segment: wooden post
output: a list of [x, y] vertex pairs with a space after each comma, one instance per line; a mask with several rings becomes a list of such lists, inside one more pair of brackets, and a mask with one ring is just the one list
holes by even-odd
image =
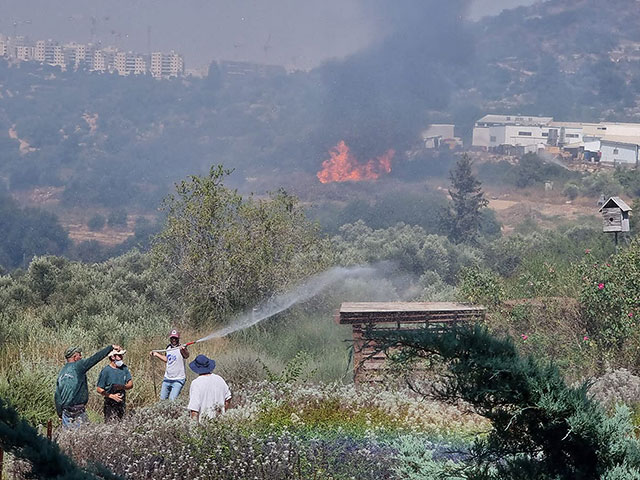
[[3, 476], [3, 455], [4, 453], [2, 448], [0, 446], [0, 480], [2, 480]]
[[47, 438], [50, 442], [52, 439], [52, 421], [50, 418], [47, 422]]

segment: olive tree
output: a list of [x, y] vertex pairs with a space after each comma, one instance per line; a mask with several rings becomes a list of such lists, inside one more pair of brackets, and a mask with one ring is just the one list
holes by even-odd
[[318, 227], [307, 219], [297, 199], [283, 190], [269, 194], [267, 198], [243, 197], [236, 191], [225, 186], [223, 181], [231, 172], [220, 166], [212, 167], [207, 176], [191, 176], [176, 185], [176, 192], [165, 199], [163, 206], [167, 213], [165, 229], [155, 237], [152, 250], [155, 260], [162, 263], [181, 280], [183, 297], [190, 309], [192, 317], [198, 317], [200, 322], [246, 308], [284, 290], [293, 283], [325, 269], [332, 263], [328, 241], [319, 236]]

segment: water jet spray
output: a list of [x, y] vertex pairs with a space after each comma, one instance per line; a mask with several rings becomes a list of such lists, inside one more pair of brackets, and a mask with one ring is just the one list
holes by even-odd
[[168, 349], [152, 350], [156, 352], [163, 352], [175, 348], [185, 347], [215, 338], [220, 338], [252, 326], [281, 312], [300, 302], [305, 301], [317, 295], [331, 285], [347, 277], [367, 276], [375, 272], [374, 267], [335, 267], [312, 277], [292, 290], [275, 297], [246, 311], [228, 325], [215, 331], [208, 335], [197, 340]]

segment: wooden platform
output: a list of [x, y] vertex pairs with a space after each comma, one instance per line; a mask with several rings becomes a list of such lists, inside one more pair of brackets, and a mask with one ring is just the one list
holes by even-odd
[[354, 346], [354, 379], [355, 383], [381, 381], [386, 371], [386, 355], [377, 349], [375, 343], [368, 341], [363, 337], [366, 329], [385, 330], [412, 330], [424, 328], [438, 328], [445, 329], [456, 323], [466, 323], [482, 321], [485, 316], [486, 310], [483, 306], [448, 302], [349, 302], [342, 304], [336, 318], [337, 323], [352, 325], [352, 331]]

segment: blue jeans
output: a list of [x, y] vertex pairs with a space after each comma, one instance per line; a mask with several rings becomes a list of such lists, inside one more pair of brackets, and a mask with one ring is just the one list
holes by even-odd
[[84, 424], [90, 423], [86, 412], [82, 412], [81, 414], [77, 415], [70, 414], [70, 413], [63, 409], [62, 414], [62, 424], [63, 428], [76, 428]]
[[169, 399], [170, 400], [176, 400], [181, 390], [185, 384], [186, 379], [173, 380], [164, 378], [162, 384], [160, 396], [161, 400]]

